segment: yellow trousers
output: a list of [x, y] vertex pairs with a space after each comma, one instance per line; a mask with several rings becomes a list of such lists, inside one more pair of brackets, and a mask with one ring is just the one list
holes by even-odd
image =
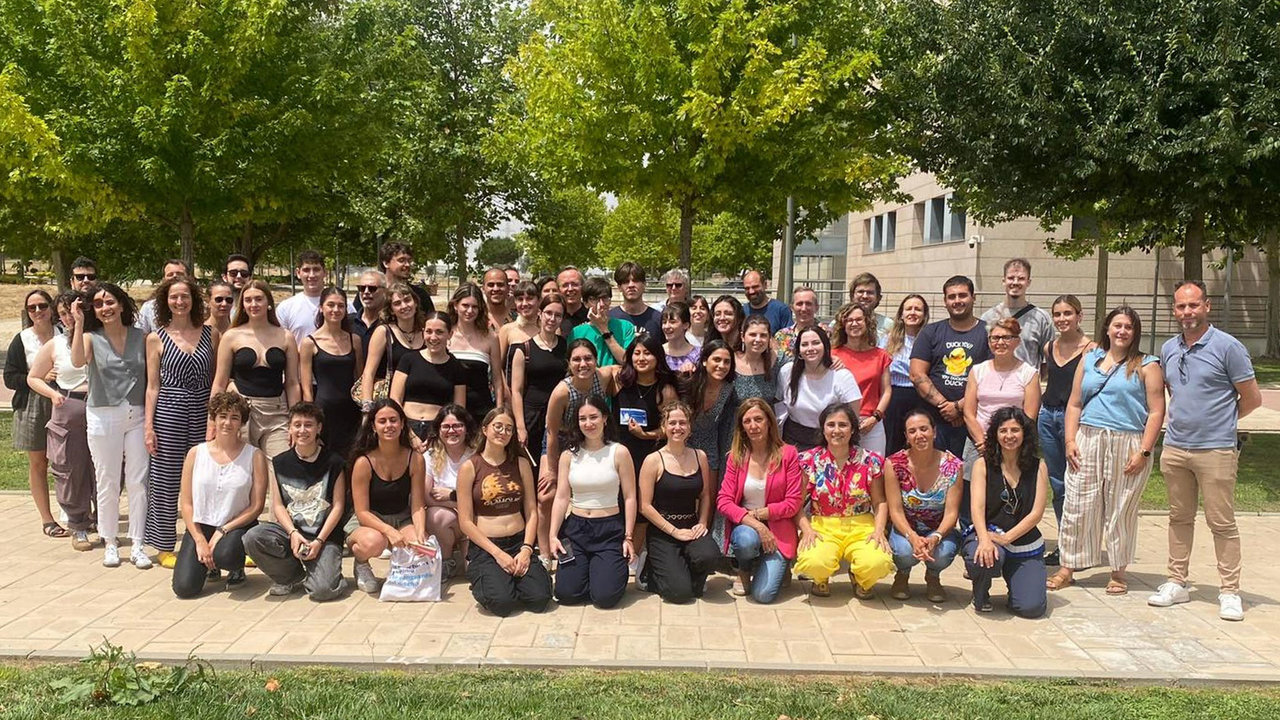
[[795, 573], [805, 575], [818, 582], [825, 582], [838, 571], [841, 561], [847, 561], [856, 583], [865, 590], [875, 585], [877, 581], [893, 572], [895, 567], [892, 556], [868, 540], [874, 532], [874, 519], [870, 514], [848, 517], [811, 517], [811, 523], [820, 538], [810, 549], [799, 552], [795, 566]]

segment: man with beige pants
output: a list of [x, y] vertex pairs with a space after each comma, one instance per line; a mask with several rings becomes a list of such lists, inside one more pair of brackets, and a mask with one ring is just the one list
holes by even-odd
[[1169, 394], [1168, 421], [1160, 464], [1169, 499], [1169, 577], [1147, 600], [1151, 606], [1165, 607], [1190, 601], [1187, 583], [1199, 493], [1203, 495], [1206, 520], [1213, 534], [1220, 582], [1219, 615], [1223, 620], [1243, 621], [1243, 610], [1239, 592], [1241, 568], [1241, 542], [1234, 514], [1234, 493], [1238, 464], [1237, 421], [1261, 406], [1261, 396], [1248, 352], [1237, 339], [1207, 323], [1210, 302], [1203, 282], [1183, 280], [1174, 291], [1173, 313], [1183, 332], [1162, 344], [1161, 361]]

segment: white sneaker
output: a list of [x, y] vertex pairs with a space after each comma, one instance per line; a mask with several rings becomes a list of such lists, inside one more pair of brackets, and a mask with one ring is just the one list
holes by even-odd
[[148, 569], [152, 567], [153, 562], [149, 557], [141, 546], [136, 546], [131, 550], [130, 561], [138, 569]]
[[301, 583], [273, 583], [268, 591], [268, 595], [273, 596], [287, 596], [293, 594], [301, 585]]
[[1157, 591], [1148, 597], [1147, 601], [1149, 605], [1159, 607], [1167, 607], [1177, 604], [1190, 602], [1189, 592], [1185, 586], [1172, 581], [1167, 581], [1158, 587]]
[[381, 588], [382, 583], [374, 574], [372, 567], [367, 563], [355, 563], [355, 572], [357, 587], [362, 591], [371, 594], [378, 593]]
[[117, 545], [113, 544], [106, 544], [102, 564], [106, 567], [113, 568], [118, 567], [121, 563]]
[[1221, 593], [1218, 597], [1220, 608], [1219, 613], [1219, 617], [1224, 620], [1231, 621], [1242, 621], [1244, 617], [1241, 598], [1238, 594], [1230, 593]]

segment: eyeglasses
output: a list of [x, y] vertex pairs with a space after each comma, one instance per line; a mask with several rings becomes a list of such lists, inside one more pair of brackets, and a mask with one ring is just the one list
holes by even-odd
[[991, 343], [1004, 343], [1011, 342], [1018, 339], [1019, 336], [1015, 335], [993, 335], [988, 338]]
[[443, 424], [440, 428], [441, 432], [460, 432], [465, 430], [465, 425], [458, 423], [451, 423], [447, 424]]
[[225, 273], [230, 277], [237, 277], [246, 278], [250, 276], [251, 272], [246, 269], [230, 269]]
[[28, 312], [38, 312], [48, 310], [50, 306], [48, 303], [36, 303], [27, 306]]
[[496, 433], [505, 434], [509, 434], [514, 432], [515, 428], [513, 425], [500, 423], [491, 423], [489, 427]]
[[78, 281], [93, 281], [97, 279], [97, 273], [73, 273], [74, 279]]
[[360, 293], [374, 293], [382, 287], [379, 285], [358, 285], [357, 288]]
[[211, 301], [216, 304], [232, 304], [234, 301], [234, 297], [225, 296], [223, 297], [215, 297], [211, 298]]

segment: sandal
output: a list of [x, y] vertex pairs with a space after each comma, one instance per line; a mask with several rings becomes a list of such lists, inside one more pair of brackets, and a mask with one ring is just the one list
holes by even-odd
[[1123, 580], [1112, 577], [1104, 588], [1107, 595], [1115, 596], [1124, 595], [1128, 593], [1127, 583]]
[[63, 538], [68, 537], [69, 534], [67, 530], [54, 521], [43, 523], [42, 530], [45, 535], [52, 538]]
[[1074, 577], [1061, 570], [1048, 578], [1046, 582], [1046, 587], [1050, 590], [1059, 590], [1076, 583]]

